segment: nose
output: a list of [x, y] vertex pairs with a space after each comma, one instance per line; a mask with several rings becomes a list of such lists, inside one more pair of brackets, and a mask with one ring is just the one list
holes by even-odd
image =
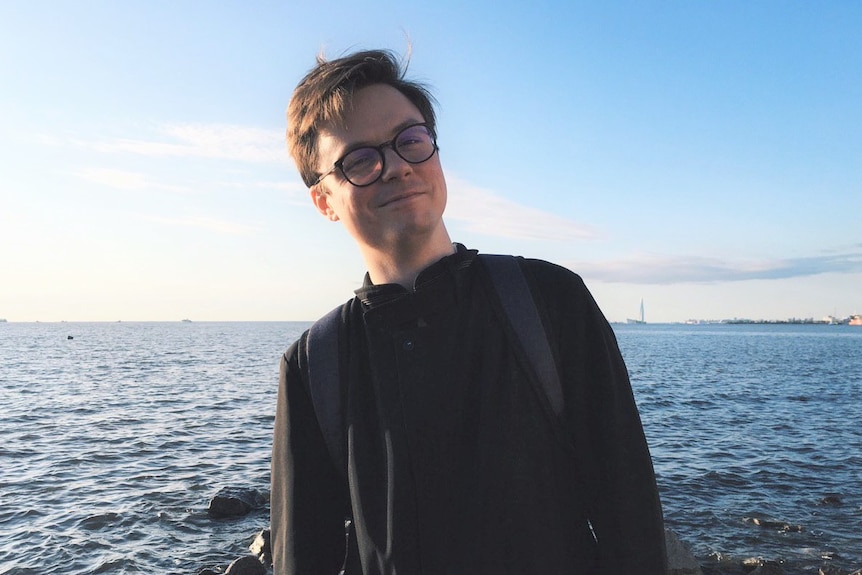
[[383, 167], [381, 177], [384, 181], [388, 181], [398, 177], [403, 177], [412, 172], [412, 165], [395, 152], [394, 146], [391, 144], [381, 150], [383, 157]]

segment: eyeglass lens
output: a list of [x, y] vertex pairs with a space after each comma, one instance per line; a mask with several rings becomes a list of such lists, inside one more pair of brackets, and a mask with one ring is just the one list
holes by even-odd
[[[346, 179], [352, 184], [358, 186], [369, 185], [377, 180], [382, 173], [385, 159], [383, 153], [385, 144], [379, 147], [368, 147], [358, 148], [345, 155], [341, 162], [341, 169]], [[428, 127], [424, 125], [413, 125], [400, 132], [390, 144], [398, 156], [407, 162], [415, 164], [427, 161], [433, 154], [436, 149], [433, 137]]]

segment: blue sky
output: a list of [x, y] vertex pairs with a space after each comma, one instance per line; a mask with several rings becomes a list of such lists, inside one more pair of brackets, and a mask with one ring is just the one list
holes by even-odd
[[643, 297], [648, 322], [742, 317], [776, 319], [862, 313], [862, 4], [855, 2], [514, 2], [351, 2], [38, 1], [0, 3], [0, 316], [12, 321], [157, 320], [311, 320], [350, 297], [362, 279], [364, 266], [348, 234], [315, 212], [284, 146], [284, 114], [291, 92], [322, 48], [332, 58], [352, 49], [382, 47], [403, 53], [412, 42], [411, 76], [427, 82], [439, 101], [439, 144], [449, 186], [448, 227], [453, 239], [485, 252], [505, 252], [551, 260], [579, 272], [612, 322], [634, 317]]

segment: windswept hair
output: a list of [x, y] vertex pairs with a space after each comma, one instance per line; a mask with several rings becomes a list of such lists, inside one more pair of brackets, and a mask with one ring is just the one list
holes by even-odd
[[416, 106], [431, 129], [435, 130], [434, 98], [426, 87], [419, 82], [405, 80], [409, 59], [399, 60], [392, 52], [384, 50], [370, 50], [356, 52], [328, 62], [322, 53], [317, 58], [317, 64], [302, 80], [295, 89], [287, 109], [287, 141], [289, 153], [293, 157], [304, 183], [311, 188], [319, 175], [317, 170], [318, 160], [317, 140], [321, 127], [326, 124], [342, 124], [352, 105], [353, 94], [357, 91], [372, 84], [383, 84], [391, 86], [403, 94], [412, 104]]

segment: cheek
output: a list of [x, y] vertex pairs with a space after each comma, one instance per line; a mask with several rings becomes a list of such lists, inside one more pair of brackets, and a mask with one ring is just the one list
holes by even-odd
[[433, 170], [429, 173], [429, 177], [433, 179], [434, 184], [438, 191], [441, 200], [445, 203], [447, 198], [448, 193], [446, 181], [438, 161]]
[[413, 164], [417, 174], [430, 183], [433, 183], [437, 188], [441, 187], [445, 188], [445, 179], [442, 168], [442, 167], [436, 154], [432, 158], [425, 162], [420, 164]]
[[340, 220], [345, 223], [351, 222], [360, 218], [361, 206], [357, 205], [349, 192], [340, 189], [338, 193], [330, 196], [330, 218], [334, 221]]

